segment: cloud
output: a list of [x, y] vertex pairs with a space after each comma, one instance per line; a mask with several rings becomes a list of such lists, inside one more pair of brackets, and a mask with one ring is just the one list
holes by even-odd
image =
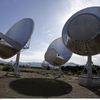
[[[80, 65], [83, 65], [87, 63], [87, 56], [82, 56], [75, 54], [74, 53], [68, 62], [72, 62]], [[94, 65], [100, 65], [100, 54], [93, 56], [92, 57], [92, 61]]]
[[49, 32], [48, 37], [53, 37], [54, 36], [51, 32], [50, 34]]
[[[90, 1], [90, 0], [69, 0], [69, 8], [66, 9], [69, 9], [69, 13], [66, 12], [67, 18], [68, 18], [78, 11], [82, 9], [83, 9], [88, 7], [91, 7], [91, 6], [100, 6], [100, 0], [92, 0]], [[70, 8], [70, 9], [69, 9]]]
[[44, 51], [33, 51], [31, 54], [27, 55], [21, 55], [20, 60], [20, 61], [27, 62], [42, 62], [44, 58]]
[[74, 53], [68, 62], [71, 62], [82, 65], [86, 64], [87, 60], [86, 62], [86, 56], [82, 56], [75, 54]]
[[70, 17], [75, 13], [80, 10], [88, 7], [95, 6], [100, 6], [100, 1], [98, 0], [90, 0], [92, 1], [88, 0], [66, 0], [64, 1], [63, 1], [62, 5], [60, 7], [60, 11], [56, 13], [56, 16], [54, 17], [56, 21], [57, 25], [58, 27], [59, 25], [59, 29], [62, 29], [65, 23], [69, 18]]
[[44, 55], [47, 49], [49, 44], [45, 42], [42, 41], [39, 45], [39, 48], [34, 49], [34, 48], [27, 51], [22, 52], [21, 55], [20, 60], [24, 62], [42, 62], [44, 59]]
[[[20, 61], [23, 62], [42, 62], [44, 59], [44, 52], [42, 51], [34, 51], [29, 54], [25, 54], [21, 53], [20, 57]], [[16, 56], [13, 57], [9, 59], [5, 59], [5, 61], [10, 62], [11, 60], [15, 61], [16, 60]], [[1, 58], [0, 60], [2, 60]]]
[[96, 65], [100, 65], [100, 54], [98, 55], [96, 55], [92, 57], [94, 59], [92, 59], [94, 64]]

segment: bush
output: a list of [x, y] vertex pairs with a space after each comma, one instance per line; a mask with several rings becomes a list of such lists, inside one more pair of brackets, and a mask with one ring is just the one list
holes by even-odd
[[[11, 66], [6, 66], [2, 68], [2, 71], [9, 71], [11, 68]], [[11, 70], [14, 71], [14, 69]]]

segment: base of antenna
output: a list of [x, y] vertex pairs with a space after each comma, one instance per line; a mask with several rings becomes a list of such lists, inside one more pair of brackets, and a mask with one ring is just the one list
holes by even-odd
[[[16, 59], [16, 64], [15, 62], [14, 66], [10, 67], [12, 68], [10, 69], [9, 70], [5, 75], [5, 76], [9, 76], [19, 78], [20, 76], [19, 64], [20, 52], [20, 50], [17, 54]], [[13, 71], [14, 69], [14, 73]]]
[[79, 78], [79, 83], [81, 86], [90, 87], [100, 87], [100, 76], [95, 75], [91, 78], [89, 78], [87, 74], [83, 74], [85, 75], [81, 75]]
[[8, 72], [4, 75], [8, 77], [13, 77], [20, 78], [20, 74], [17, 74], [13, 72]]

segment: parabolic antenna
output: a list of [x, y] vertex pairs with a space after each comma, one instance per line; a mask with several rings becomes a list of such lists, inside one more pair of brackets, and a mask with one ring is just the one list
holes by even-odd
[[73, 15], [73, 16], [69, 18], [69, 19], [64, 26], [62, 33], [62, 37], [63, 41], [66, 46], [67, 47], [73, 52], [80, 55], [87, 56], [88, 54], [91, 55], [95, 55], [99, 53], [100, 53], [100, 45], [99, 47], [100, 39], [100, 32], [99, 28], [100, 24], [100, 7], [92, 7], [88, 8], [81, 10]]
[[65, 63], [69, 60], [72, 55], [72, 52], [68, 49], [66, 48], [62, 41], [62, 38], [57, 38], [59, 39], [54, 40], [50, 45], [47, 50], [45, 54], [45, 60], [51, 64], [57, 66], [59, 66]]
[[96, 78], [92, 72], [92, 55], [95, 55], [100, 53], [100, 7], [91, 7], [89, 8], [88, 8], [81, 10], [75, 14], [71, 17], [69, 19], [64, 26], [62, 33], [62, 37], [63, 41], [66, 46], [67, 47], [73, 52], [80, 55], [84, 55], [87, 56], [87, 63], [85, 67], [87, 71], [87, 73], [84, 78], [84, 75], [80, 76], [80, 81], [78, 82], [82, 85], [87, 86], [92, 86], [92, 87], [96, 86], [100, 86], [100, 76], [97, 75]]
[[84, 41], [88, 41], [94, 38], [99, 34], [100, 28], [100, 7], [90, 7], [79, 11], [69, 18], [69, 19], [65, 24], [63, 29], [62, 34], [68, 34], [69, 37], [74, 40]]
[[5, 58], [3, 59], [9, 58], [13, 56], [23, 48], [30, 38], [32, 34], [34, 24], [32, 19], [28, 18], [24, 18], [26, 19], [23, 19], [18, 22], [10, 28], [8, 32], [4, 35], [5, 34], [0, 33], [0, 39], [1, 37], [0, 44], [0, 57]]

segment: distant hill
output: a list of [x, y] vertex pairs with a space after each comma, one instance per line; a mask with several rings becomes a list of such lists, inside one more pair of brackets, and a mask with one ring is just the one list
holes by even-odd
[[31, 67], [41, 67], [41, 63], [39, 62], [20, 62], [20, 65], [23, 65]]
[[[21, 65], [33, 67], [41, 67], [41, 64], [43, 63], [37, 62], [19, 62], [19, 65]], [[9, 61], [9, 62], [2, 60], [0, 60], [0, 64], [14, 64], [16, 62], [14, 61]]]
[[71, 63], [66, 63], [63, 65], [61, 66], [67, 67], [68, 66], [75, 67], [80, 65], [74, 63], [70, 62]]

